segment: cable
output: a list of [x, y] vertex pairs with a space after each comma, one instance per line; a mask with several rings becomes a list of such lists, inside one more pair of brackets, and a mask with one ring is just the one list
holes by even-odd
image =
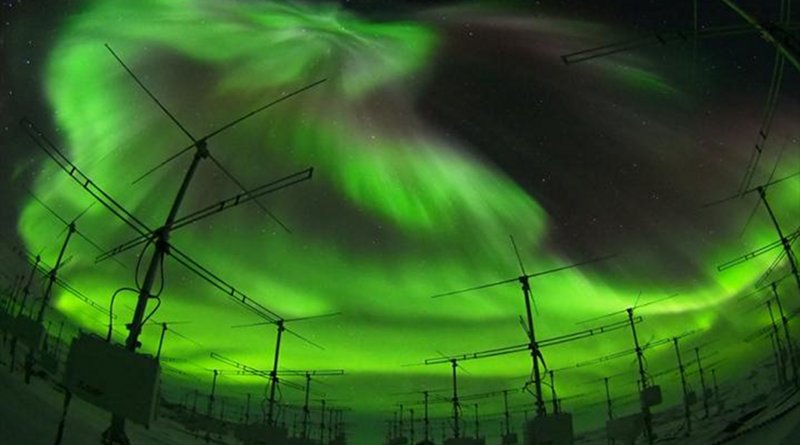
[[151, 298], [155, 298], [157, 302], [155, 307], [144, 319], [141, 324], [141, 326], [144, 326], [160, 307], [162, 302], [160, 298], [161, 297], [155, 296]]
[[153, 237], [149, 237], [137, 260], [135, 271], [135, 282], [137, 289], [141, 289], [142, 286], [139, 282], [139, 274], [141, 267], [142, 262], [146, 252], [150, 245], [153, 243], [154, 239]]
[[124, 288], [117, 289], [112, 295], [109, 308], [109, 321], [108, 330], [106, 338], [107, 343], [111, 341], [113, 327], [113, 309], [116, 296], [120, 293], [124, 291], [128, 291], [139, 294], [139, 290], [132, 288], [126, 287], [122, 287]]

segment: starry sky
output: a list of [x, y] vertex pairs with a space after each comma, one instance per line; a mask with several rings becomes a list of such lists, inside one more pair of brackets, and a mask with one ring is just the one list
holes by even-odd
[[[537, 336], [546, 339], [624, 318], [620, 315], [585, 325], [576, 322], [678, 293], [674, 298], [641, 309], [640, 336], [645, 343], [694, 330], [703, 331], [681, 341], [716, 354], [723, 381], [736, 382], [743, 362], [762, 358], [768, 340], [741, 342], [769, 319], [758, 292], [741, 302], [778, 253], [777, 249], [721, 274], [717, 265], [778, 239], [762, 206], [749, 218], [757, 199], [752, 195], [706, 209], [702, 204], [737, 193], [761, 123], [773, 68], [774, 50], [754, 33], [651, 47], [567, 66], [560, 55], [665, 29], [692, 30], [692, 2], [472, 2], [241, 2], [147, 1], [64, 1], [44, 8], [37, 2], [2, 2], [0, 134], [3, 151], [0, 217], [7, 284], [27, 267], [8, 247], [20, 244], [52, 265], [64, 236], [62, 225], [26, 189], [68, 220], [83, 212], [93, 200], [37, 148], [16, 122], [27, 116], [93, 180], [149, 226], [160, 226], [191, 157], [186, 154], [133, 185], [134, 179], [192, 142], [163, 114], [104, 47], [107, 42], [192, 134], [201, 136], [262, 105], [320, 79], [328, 80], [208, 140], [212, 156], [249, 188], [313, 166], [314, 178], [259, 200], [288, 230], [251, 202], [174, 232], [173, 244], [249, 296], [286, 319], [341, 312], [340, 316], [289, 324], [293, 330], [322, 348], [287, 335], [280, 358], [284, 369], [343, 368], [347, 375], [321, 380], [317, 397], [348, 408], [355, 443], [376, 443], [396, 403], [414, 396], [391, 394], [449, 387], [450, 367], [421, 365], [427, 358], [526, 343], [518, 318], [525, 308], [516, 283], [434, 300], [430, 295], [518, 276], [520, 268], [508, 235], [513, 235], [528, 273], [615, 253], [610, 260], [533, 279]], [[164, 345], [165, 395], [177, 400], [192, 388], [209, 388], [211, 370], [227, 367], [209, 357], [211, 351], [264, 370], [271, 365], [275, 326], [232, 328], [261, 321], [168, 259], [160, 307], [152, 320], [176, 322]], [[544, 358], [551, 369], [571, 368], [556, 383], [561, 396], [588, 394], [564, 405], [576, 412], [579, 430], [595, 425], [600, 417], [580, 408], [602, 398], [597, 377], [622, 373], [611, 388], [620, 395], [635, 390], [633, 356], [573, 370], [575, 363], [632, 347], [629, 332], [619, 331], [547, 349]], [[786, 176], [800, 170], [799, 74], [787, 64], [769, 135], [753, 183]], [[141, 246], [95, 265], [96, 248], [78, 237], [70, 245], [61, 277], [106, 308], [115, 289], [133, 285]], [[532, 365], [525, 353], [465, 363], [459, 382], [465, 394], [523, 386]], [[240, 192], [213, 162], [203, 161], [188, 192], [182, 215]], [[79, 219], [77, 228], [106, 250], [137, 235], [98, 204]], [[104, 333], [108, 317], [65, 292], [57, 292], [47, 319]], [[795, 177], [768, 190], [768, 197], [786, 233], [798, 230], [800, 181]], [[263, 396], [264, 379], [225, 376], [219, 390], [237, 413], [247, 393]], [[704, 28], [743, 23], [720, 2], [701, 2], [697, 22]], [[647, 351], [651, 375], [674, 366], [674, 351], [663, 347]], [[761, 18], [776, 19], [780, 2], [741, 1]], [[798, 289], [790, 278], [778, 283], [789, 311], [796, 309]], [[118, 320], [129, 320], [135, 299], [123, 293], [114, 305]], [[142, 337], [143, 352], [154, 353], [160, 330], [148, 325]], [[285, 387], [280, 400], [294, 406], [302, 403], [302, 394]], [[480, 405], [485, 414], [499, 411], [499, 399]], [[513, 405], [532, 404], [530, 395], [515, 393]], [[675, 376], [667, 373], [655, 382], [671, 386]], [[439, 418], [449, 412], [442, 403], [432, 413]], [[677, 391], [666, 391], [667, 401], [677, 401]], [[123, 341], [121, 321], [114, 340]]]

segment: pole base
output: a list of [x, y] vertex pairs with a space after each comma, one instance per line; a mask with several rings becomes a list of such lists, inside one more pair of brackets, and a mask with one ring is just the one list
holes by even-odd
[[111, 424], [108, 429], [103, 432], [101, 436], [101, 444], [106, 445], [130, 445], [130, 442], [125, 432], [125, 419], [112, 414], [112, 419]]

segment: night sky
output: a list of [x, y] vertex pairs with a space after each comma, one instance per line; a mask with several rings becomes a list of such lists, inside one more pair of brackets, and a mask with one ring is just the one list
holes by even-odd
[[[591, 327], [575, 323], [634, 305], [679, 293], [675, 298], [643, 308], [639, 334], [645, 343], [697, 329], [704, 331], [683, 341], [715, 354], [722, 381], [735, 382], [753, 361], [762, 359], [769, 340], [742, 342], [770, 318], [756, 294], [741, 302], [780, 251], [776, 250], [720, 274], [717, 265], [778, 239], [763, 206], [746, 225], [757, 198], [755, 194], [704, 210], [703, 204], [737, 192], [756, 141], [773, 70], [774, 50], [755, 33], [655, 46], [567, 66], [560, 55], [665, 29], [692, 30], [692, 2], [649, 1], [296, 3], [140, 0], [136, 1], [3, 2], [0, 17], [0, 120], [2, 155], [0, 226], [3, 236], [4, 286], [28, 268], [9, 248], [20, 244], [52, 265], [63, 237], [63, 225], [24, 190], [28, 189], [67, 220], [83, 212], [93, 200], [37, 148], [17, 123], [27, 116], [94, 181], [152, 228], [161, 224], [191, 156], [185, 155], [134, 185], [132, 180], [192, 142], [162, 113], [102, 45], [107, 42], [194, 136], [205, 134], [251, 110], [322, 78], [328, 80], [210, 139], [210, 153], [246, 186], [251, 188], [313, 165], [313, 179], [259, 200], [292, 232], [287, 232], [254, 203], [245, 204], [175, 232], [171, 240], [194, 259], [285, 319], [339, 312], [343, 315], [289, 326], [325, 350], [288, 335], [280, 359], [284, 369], [344, 368], [346, 375], [325, 380], [317, 387], [333, 405], [348, 406], [354, 442], [379, 441], [396, 402], [414, 397], [390, 394], [449, 386], [450, 367], [421, 365], [427, 358], [526, 343], [518, 318], [525, 309], [517, 284], [433, 300], [430, 295], [515, 277], [520, 271], [509, 236], [513, 235], [528, 273], [614, 253], [613, 259], [532, 280], [537, 336], [544, 339]], [[271, 365], [275, 327], [231, 328], [261, 321], [168, 259], [161, 305], [152, 320], [178, 322], [165, 344], [165, 395], [177, 401], [190, 389], [210, 387], [211, 369], [227, 366], [208, 357], [212, 351], [264, 370]], [[766, 181], [779, 157], [774, 179], [800, 171], [800, 83], [797, 71], [787, 63], [774, 118], [753, 185]], [[106, 308], [115, 289], [133, 285], [139, 247], [96, 265], [97, 249], [78, 237], [70, 246], [61, 277]], [[578, 411], [603, 397], [596, 377], [625, 372], [611, 387], [619, 395], [636, 390], [633, 356], [565, 372], [556, 385], [561, 396], [589, 393], [564, 405], [575, 412], [578, 431], [595, 425], [600, 417]], [[464, 394], [522, 386], [532, 367], [525, 353], [465, 363], [460, 382]], [[629, 332], [620, 331], [544, 350], [546, 364], [555, 369], [632, 347]], [[183, 207], [183, 214], [240, 192], [213, 162], [203, 161]], [[78, 220], [78, 229], [106, 250], [137, 235], [98, 204]], [[108, 317], [66, 293], [57, 293], [47, 319], [104, 333]], [[798, 230], [800, 181], [797, 177], [768, 189], [768, 197], [786, 233]], [[238, 407], [248, 392], [263, 395], [264, 379], [231, 376], [220, 379], [221, 394]], [[703, 27], [744, 23], [721, 2], [700, 2], [699, 23]], [[647, 352], [651, 375], [673, 366], [674, 351], [665, 346]], [[135, 303], [131, 294], [121, 294], [115, 305], [118, 342]], [[768, 20], [777, 18], [779, 1], [740, 1], [741, 6]], [[790, 277], [778, 284], [788, 310], [797, 310], [798, 288]], [[142, 337], [144, 353], [156, 350], [159, 329], [147, 326]], [[669, 403], [679, 399], [673, 374], [659, 377]], [[301, 405], [302, 394], [285, 387], [281, 401]], [[484, 413], [499, 412], [499, 399], [480, 405]], [[530, 395], [516, 394], [513, 404], [533, 403]], [[438, 418], [450, 412], [444, 403], [432, 411]], [[771, 276], [779, 279], [789, 271], [784, 263]], [[492, 440], [497, 421], [486, 426]], [[621, 314], [593, 325], [624, 319]]]

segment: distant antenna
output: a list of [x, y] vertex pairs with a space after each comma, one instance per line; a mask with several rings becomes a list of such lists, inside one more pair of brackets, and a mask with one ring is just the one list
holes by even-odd
[[[199, 139], [194, 137], [185, 127], [142, 82], [109, 45], [105, 44], [106, 48], [138, 85], [156, 104], [165, 114], [187, 137], [191, 141], [191, 145], [147, 173], [135, 181], [134, 184], [167, 163], [171, 160], [184, 153], [189, 151], [193, 148], [205, 147], [207, 140], [215, 135], [264, 110], [274, 105], [313, 87], [325, 81], [325, 79], [321, 80], [282, 97], [239, 118], [217, 130]], [[247, 190], [238, 179], [231, 174], [216, 158], [207, 151], [205, 151], [205, 155], [243, 192], [247, 192]], [[268, 215], [286, 231], [290, 232], [288, 228], [271, 212], [258, 200], [254, 199], [259, 208]]]
[[[624, 310], [611, 313], [591, 320], [595, 320], [618, 314], [625, 313], [630, 324], [638, 367], [640, 382], [641, 405], [646, 435], [648, 443], [652, 444], [654, 440], [651, 407], [661, 403], [661, 398], [660, 387], [656, 385], [650, 385], [644, 362], [644, 348], [640, 345], [635, 325], [634, 310], [643, 307], [661, 302], [673, 298], [679, 294], [673, 294], [663, 298], [659, 299], [640, 305], [630, 307]], [[636, 304], [638, 304], [639, 297], [637, 295]]]
[[682, 389], [684, 409], [684, 419], [686, 423], [686, 436], [690, 435], [692, 430], [692, 417], [689, 397], [684, 366], [681, 356], [678, 341], [679, 343], [679, 338], [674, 336], [673, 341], [676, 354], [680, 376]]
[[277, 328], [277, 337], [272, 370], [270, 374], [271, 381], [267, 415], [267, 421], [269, 426], [275, 426], [276, 420], [274, 416], [274, 411], [276, 392], [278, 381], [278, 366], [283, 332], [286, 331], [306, 342], [318, 348], [322, 349], [322, 347], [313, 342], [286, 328], [284, 323], [291, 322], [295, 322], [312, 320], [331, 317], [341, 315], [339, 312], [327, 314], [289, 319], [280, 318], [276, 320], [245, 325], [239, 325], [233, 327], [243, 327], [262, 326], [268, 324], [274, 324]]
[[[155, 246], [147, 270], [146, 275], [139, 289], [139, 294], [125, 347], [133, 353], [140, 345], [138, 340], [145, 317], [146, 306], [150, 299], [157, 298], [152, 292], [159, 270], [163, 270], [163, 258], [168, 254], [197, 275], [219, 289], [225, 291], [229, 298], [265, 319], [272, 321], [276, 318], [270, 310], [245, 295], [171, 245], [169, 241], [169, 236], [186, 192], [191, 182], [199, 162], [208, 155], [204, 140], [197, 142], [197, 151], [179, 189], [163, 226], [154, 232], [99, 187], [75, 165], [27, 119], [22, 119], [21, 124], [37, 145], [90, 194], [115, 215]], [[312, 168], [283, 179], [288, 180], [282, 184], [278, 180], [257, 193], [244, 193], [192, 214], [189, 223], [271, 192], [310, 178], [312, 173]], [[105, 441], [128, 443], [124, 417], [114, 414], [109, 428], [103, 435]]]
[[767, 188], [799, 175], [800, 171], [782, 178], [775, 180], [771, 180], [764, 184], [749, 189], [739, 194], [706, 204], [704, 207], [720, 204], [753, 193], [757, 193], [766, 210], [772, 222], [778, 237], [777, 241], [718, 266], [718, 270], [722, 271], [750, 260], [777, 247], [783, 247], [783, 251], [779, 258], [787, 257], [791, 272], [794, 276], [799, 290], [800, 288], [800, 274], [798, 271], [797, 261], [792, 250], [791, 244], [800, 236], [800, 229], [788, 235], [785, 235], [768, 201], [766, 192]]
[[431, 298], [437, 298], [475, 291], [517, 282], [521, 283], [521, 288], [524, 300], [527, 319], [526, 331], [529, 336], [529, 347], [533, 365], [534, 380], [536, 395], [536, 408], [537, 416], [544, 416], [546, 412], [542, 395], [542, 389], [539, 362], [542, 358], [535, 335], [533, 315], [531, 309], [532, 298], [529, 278], [538, 277], [598, 262], [614, 257], [615, 255], [604, 256], [577, 263], [572, 264], [530, 274], [526, 272], [515, 242], [513, 236], [509, 236], [520, 267], [521, 274], [517, 277], [450, 292], [435, 295]]

